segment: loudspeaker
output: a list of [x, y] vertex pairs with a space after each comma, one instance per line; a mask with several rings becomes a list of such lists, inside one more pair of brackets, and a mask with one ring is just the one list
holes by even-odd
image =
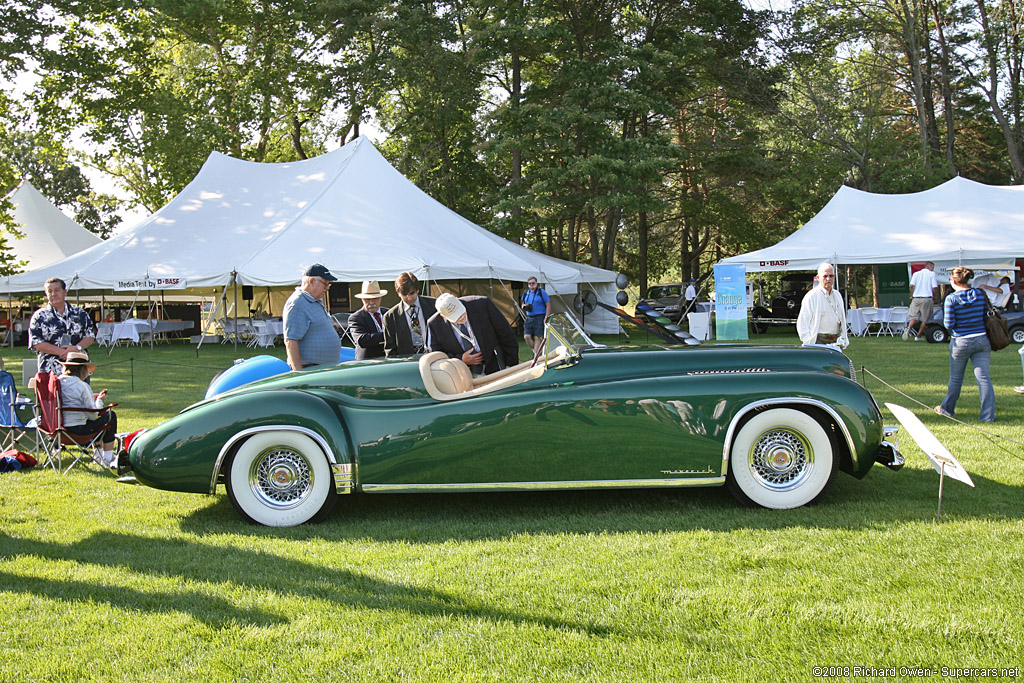
[[253, 291], [253, 286], [243, 285], [242, 290], [242, 294], [243, 300], [250, 301], [253, 299], [254, 292]]

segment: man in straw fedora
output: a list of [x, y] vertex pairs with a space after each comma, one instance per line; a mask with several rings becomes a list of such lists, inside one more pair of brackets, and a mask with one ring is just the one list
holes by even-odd
[[363, 281], [361, 292], [354, 296], [362, 300], [363, 306], [349, 317], [348, 321], [355, 345], [355, 360], [385, 357], [383, 315], [389, 309], [381, 307], [381, 298], [389, 292], [381, 289], [378, 281], [372, 281]]

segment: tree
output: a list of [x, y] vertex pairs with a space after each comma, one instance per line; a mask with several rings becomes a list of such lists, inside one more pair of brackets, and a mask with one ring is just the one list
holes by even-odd
[[90, 139], [103, 150], [92, 159], [97, 166], [122, 180], [141, 204], [154, 211], [192, 179], [210, 151], [216, 149], [244, 158], [262, 162], [271, 150], [280, 159], [282, 139], [290, 144], [289, 158], [303, 158], [322, 149], [323, 140], [312, 137], [324, 111], [336, 102], [322, 61], [329, 32], [315, 6], [297, 1], [233, 0], [215, 4], [200, 0], [160, 0], [138, 3], [127, 0], [58, 3], [68, 19], [59, 47], [42, 55], [46, 75], [37, 94], [37, 106], [48, 126], [63, 130], [84, 126]]
[[70, 160], [70, 154], [60, 141], [54, 140], [40, 131], [14, 133], [5, 140], [0, 140], [0, 154], [18, 170], [20, 179], [27, 180], [57, 207], [71, 211], [74, 219], [78, 224], [103, 238], [109, 237], [122, 220], [116, 213], [119, 207], [119, 201], [113, 196], [94, 192], [90, 182], [80, 167]]

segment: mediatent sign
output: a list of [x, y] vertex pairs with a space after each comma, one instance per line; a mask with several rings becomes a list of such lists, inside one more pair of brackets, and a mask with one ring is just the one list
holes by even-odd
[[760, 268], [784, 268], [789, 265], [789, 260], [775, 260], [773, 261], [760, 261]]
[[185, 289], [187, 286], [185, 278], [141, 278], [143, 279], [123, 280], [117, 281], [114, 290], [121, 291], [158, 290]]

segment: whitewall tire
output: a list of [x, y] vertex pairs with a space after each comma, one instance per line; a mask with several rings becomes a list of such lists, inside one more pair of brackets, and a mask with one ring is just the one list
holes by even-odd
[[301, 433], [283, 430], [256, 433], [241, 444], [230, 463], [226, 484], [229, 497], [240, 514], [249, 521], [269, 526], [291, 526], [324, 519], [334, 506], [337, 496], [329, 463], [325, 454], [313, 439]]
[[744, 424], [734, 439], [730, 453], [728, 485], [732, 493], [744, 503], [775, 509], [786, 509], [798, 507], [814, 501], [822, 495], [832, 483], [837, 469], [838, 459], [832, 441], [822, 425], [809, 414], [790, 408], [775, 408], [757, 414]]

